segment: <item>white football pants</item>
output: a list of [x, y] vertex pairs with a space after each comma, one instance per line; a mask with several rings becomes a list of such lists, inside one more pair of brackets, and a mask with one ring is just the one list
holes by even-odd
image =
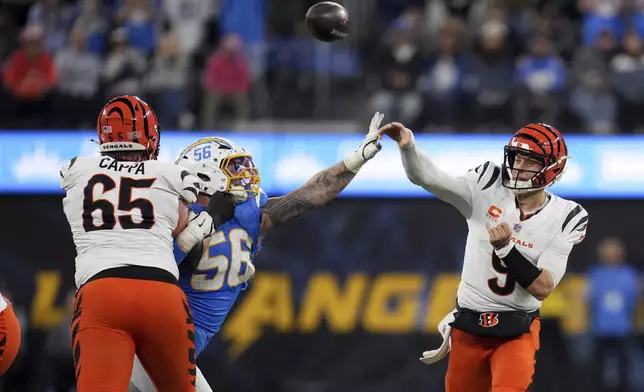
[[[156, 392], [153, 384], [142, 365], [135, 355], [133, 369], [128, 392]], [[196, 383], [196, 392], [213, 392], [199, 368], [197, 366]]]

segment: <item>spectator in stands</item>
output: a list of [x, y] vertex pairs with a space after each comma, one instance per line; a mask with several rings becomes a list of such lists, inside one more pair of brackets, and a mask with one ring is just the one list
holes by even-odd
[[438, 39], [436, 51], [430, 54], [428, 63], [419, 82], [419, 89], [423, 94], [424, 99], [423, 112], [428, 115], [426, 119], [431, 129], [451, 131], [459, 119], [457, 109], [462, 97], [462, 84], [466, 71], [466, 56], [462, 51], [465, 32], [463, 23], [458, 19], [448, 19], [438, 34]]
[[71, 26], [72, 14], [72, 8], [59, 0], [39, 0], [32, 5], [29, 11], [27, 25], [38, 25], [44, 28], [44, 40], [45, 49], [53, 54], [64, 46], [68, 31]]
[[154, 97], [156, 112], [162, 125], [167, 128], [174, 128], [178, 127], [178, 120], [185, 106], [187, 96], [185, 90], [187, 83], [189, 59], [181, 53], [181, 48], [179, 40], [173, 31], [167, 31], [160, 38], [151, 69], [148, 74], [147, 87]]
[[207, 32], [207, 24], [216, 14], [218, 6], [217, 1], [209, 0], [163, 0], [163, 8], [164, 14], [170, 22], [174, 31], [178, 38], [182, 55], [191, 56], [198, 48], [205, 37]]
[[393, 40], [396, 40], [402, 27], [408, 34], [410, 39], [417, 45], [424, 49], [426, 38], [429, 33], [424, 17], [422, 8], [412, 7], [403, 11], [399, 17], [394, 20], [384, 33], [383, 38], [383, 43], [387, 45], [391, 44]]
[[213, 130], [217, 124], [222, 103], [232, 104], [237, 120], [245, 121], [250, 118], [249, 95], [251, 84], [249, 67], [245, 58], [242, 53], [243, 43], [240, 37], [235, 34], [229, 34], [223, 37], [219, 47], [211, 57], [205, 69], [204, 82], [204, 97], [201, 116], [202, 128], [208, 130]]
[[607, 31], [611, 33], [617, 40], [621, 40], [624, 33], [624, 26], [620, 16], [624, 0], [578, 0], [579, 9], [583, 15], [582, 40], [582, 44], [592, 46], [597, 42], [597, 38], [602, 32]]
[[617, 101], [613, 93], [609, 70], [609, 66], [615, 51], [615, 41], [613, 36], [608, 30], [598, 34], [596, 43], [592, 46], [581, 47], [575, 55], [570, 74], [570, 80], [572, 84], [571, 99], [571, 108], [582, 121], [585, 131], [598, 134], [614, 133], [617, 113]]
[[59, 77], [57, 88], [58, 95], [55, 103], [57, 124], [62, 127], [69, 128], [76, 128], [90, 125], [91, 119], [87, 114], [95, 110], [95, 100], [99, 87], [101, 63], [99, 57], [87, 51], [85, 32], [75, 29], [70, 32], [67, 47], [57, 53], [55, 57], [55, 62]]
[[131, 48], [128, 44], [128, 37], [125, 28], [118, 28], [111, 33], [112, 47], [104, 62], [103, 76], [108, 96], [114, 96], [124, 94], [140, 95], [142, 92], [142, 79], [147, 68], [147, 63], [146, 59], [138, 50]]
[[598, 378], [597, 383], [600, 392], [625, 392], [629, 390], [629, 345], [631, 336], [633, 332], [633, 321], [637, 299], [639, 294], [638, 273], [624, 261], [625, 251], [623, 243], [618, 238], [605, 238], [598, 245], [599, 266], [592, 267], [588, 274], [588, 297], [590, 313], [590, 318], [596, 353], [594, 357], [598, 367], [595, 374]]
[[504, 34], [504, 45], [509, 54], [514, 58], [522, 52], [523, 48], [523, 43], [521, 39], [521, 28], [528, 28], [521, 25], [518, 29], [517, 24], [521, 24], [514, 20], [506, 9], [498, 7], [493, 7], [486, 10], [479, 23], [477, 24], [471, 23], [469, 28], [473, 37], [477, 37], [480, 32], [480, 28], [484, 25], [503, 26]]
[[158, 12], [155, 8], [151, 0], [124, 0], [122, 5], [118, 11], [116, 18], [117, 22], [125, 28], [130, 46], [141, 51], [147, 55], [151, 54], [155, 47], [157, 38], [156, 23]]
[[640, 37], [644, 36], [644, 1], [640, 0], [633, 0], [633, 8], [631, 24], [630, 25]]
[[507, 26], [496, 21], [490, 21], [481, 26], [479, 38], [468, 67], [468, 75], [465, 81], [464, 86], [472, 96], [475, 102], [472, 115], [475, 124], [474, 128], [479, 131], [505, 130], [511, 125], [511, 103], [513, 88], [513, 80], [507, 76], [512, 74], [514, 65], [507, 44]]
[[10, 92], [11, 98], [10, 106], [15, 126], [24, 127], [42, 126], [50, 123], [50, 117], [51, 113], [49, 95], [57, 80], [57, 75], [51, 55], [43, 49], [43, 27], [33, 25], [25, 28], [21, 36], [22, 42], [22, 48], [13, 54], [4, 69], [3, 78], [4, 87]]
[[385, 113], [405, 123], [411, 123], [418, 117], [421, 107], [421, 97], [415, 88], [422, 69], [423, 56], [420, 50], [418, 41], [415, 39], [413, 27], [406, 20], [398, 19], [392, 26], [387, 40], [377, 61], [377, 72], [381, 79], [379, 89], [371, 98], [368, 105], [368, 112], [379, 111]]
[[577, 35], [576, 30], [571, 21], [564, 13], [561, 4], [550, 2], [546, 2], [541, 13], [537, 18], [534, 28], [536, 33], [547, 36], [553, 44], [554, 52], [559, 54], [565, 61], [571, 61], [577, 46]]
[[564, 63], [552, 50], [551, 42], [546, 36], [538, 35], [531, 39], [529, 53], [517, 62], [515, 82], [517, 89], [515, 112], [515, 125], [538, 121], [552, 124], [556, 123], [563, 97], [566, 77], [566, 71]]
[[108, 27], [108, 21], [105, 15], [107, 15], [106, 7], [101, 4], [100, 0], [81, 0], [78, 7], [78, 13], [73, 23], [73, 29], [81, 31], [85, 35], [87, 43], [87, 52], [98, 55], [103, 54], [105, 37]]
[[615, 56], [611, 63], [612, 78], [614, 86], [619, 102], [619, 109], [620, 127], [623, 132], [644, 132], [644, 124], [642, 121], [642, 113], [644, 113], [644, 52], [641, 38], [636, 32], [630, 32], [625, 37], [623, 44], [623, 51]]

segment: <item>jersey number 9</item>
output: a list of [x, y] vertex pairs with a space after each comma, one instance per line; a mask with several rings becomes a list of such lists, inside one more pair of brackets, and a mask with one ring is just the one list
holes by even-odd
[[[156, 180], [155, 178], [147, 179], [135, 179], [123, 177], [120, 181], [118, 192], [118, 205], [115, 207], [113, 203], [106, 199], [94, 200], [94, 190], [97, 185], [102, 186], [102, 193], [104, 194], [116, 188], [117, 184], [112, 178], [104, 174], [97, 174], [90, 179], [84, 189], [83, 206], [83, 227], [86, 232], [101, 230], [111, 230], [115, 228], [117, 219], [122, 229], [149, 229], [155, 224], [154, 208], [150, 200], [141, 198], [132, 200], [132, 193], [134, 188], [143, 189], [150, 188]], [[142, 218], [141, 222], [136, 222], [132, 219], [132, 215], [124, 215], [116, 217], [116, 210], [130, 212], [134, 209], [138, 209]], [[92, 214], [97, 210], [101, 212], [102, 222], [100, 225], [96, 225]]]
[[512, 276], [508, 274], [509, 272], [508, 268], [504, 265], [494, 251], [492, 253], [492, 265], [495, 271], [499, 273], [505, 275], [505, 283], [502, 287], [499, 283], [499, 278], [493, 278], [488, 280], [488, 286], [492, 292], [500, 296], [505, 296], [509, 295], [513, 293], [516, 287], [516, 280]]
[[[191, 278], [191, 287], [196, 290], [203, 291], [219, 291], [227, 281], [229, 287], [233, 288], [247, 281], [254, 276], [255, 269], [251, 262], [251, 254], [249, 250], [244, 249], [243, 245], [250, 249], [252, 245], [252, 240], [246, 230], [240, 228], [236, 228], [229, 231], [228, 238], [230, 249], [229, 256], [219, 253], [213, 254], [211, 253], [217, 246], [226, 242], [226, 234], [222, 231], [218, 231], [211, 237], [208, 252], [208, 257], [201, 260], [196, 271], [193, 274]], [[241, 272], [243, 263], [247, 265], [243, 274]], [[216, 271], [213, 277], [206, 276]]]

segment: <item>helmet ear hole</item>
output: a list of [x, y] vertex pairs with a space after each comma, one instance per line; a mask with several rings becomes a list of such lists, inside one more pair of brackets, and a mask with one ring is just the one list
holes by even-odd
[[211, 179], [208, 175], [200, 173], [197, 174], [197, 175], [200, 179], [204, 181], [209, 182]]

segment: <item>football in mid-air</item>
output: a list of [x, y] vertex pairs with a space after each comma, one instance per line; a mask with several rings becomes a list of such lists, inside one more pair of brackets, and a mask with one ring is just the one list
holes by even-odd
[[339, 4], [328, 1], [324, 1], [316, 4], [310, 7], [306, 14], [305, 19], [306, 25], [310, 33], [317, 39], [324, 42], [331, 42], [343, 39], [348, 36], [349, 30], [349, 16], [347, 10]]

